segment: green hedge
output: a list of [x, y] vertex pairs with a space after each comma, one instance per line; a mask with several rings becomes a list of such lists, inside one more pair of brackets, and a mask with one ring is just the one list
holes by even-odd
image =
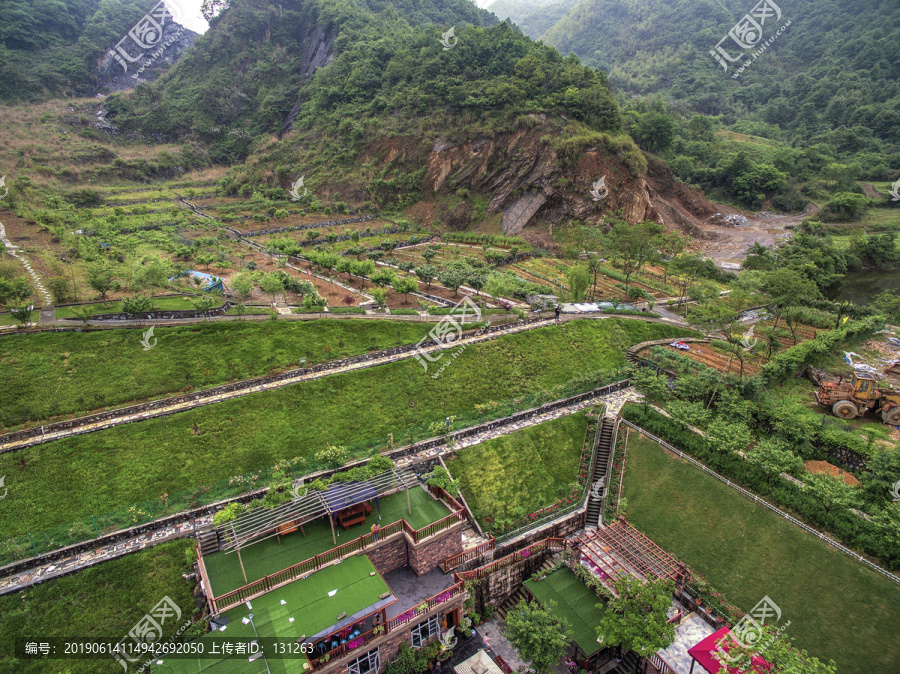
[[759, 375], [766, 385], [770, 385], [799, 372], [807, 366], [832, 353], [840, 344], [862, 340], [871, 336], [883, 323], [883, 317], [875, 316], [861, 320], [849, 322], [840, 328], [818, 334], [815, 339], [803, 342], [776, 356], [763, 367]]
[[797, 485], [776, 475], [766, 473], [759, 464], [746, 460], [736, 454], [719, 451], [713, 442], [686, 429], [652, 409], [645, 409], [640, 405], [629, 404], [622, 410], [622, 416], [651, 433], [665, 440], [728, 479], [794, 513], [811, 526], [828, 532], [845, 545], [879, 559], [883, 565], [892, 570], [900, 569], [900, 537], [885, 531], [884, 527], [863, 519], [844, 507], [834, 505], [829, 512], [815, 492], [802, 489]]
[[328, 312], [335, 314], [364, 314], [366, 313], [364, 308], [356, 306], [340, 306], [336, 307], [328, 307]]
[[605, 314], [630, 315], [645, 317], [660, 318], [659, 314], [650, 311], [630, 310], [626, 309], [606, 308], [601, 312]]
[[404, 309], [391, 309], [391, 315], [418, 315], [419, 312], [417, 310], [410, 308]]

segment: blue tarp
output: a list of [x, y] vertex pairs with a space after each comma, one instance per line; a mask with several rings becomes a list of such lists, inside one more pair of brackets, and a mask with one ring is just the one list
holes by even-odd
[[367, 483], [352, 482], [350, 483], [340, 483], [329, 486], [323, 496], [331, 510], [335, 512], [345, 509], [357, 504], [377, 499], [377, 493], [375, 489]]
[[[223, 280], [220, 278], [210, 274], [194, 270], [188, 270], [184, 274], [206, 281], [202, 288], [207, 292], [215, 290], [224, 293]], [[168, 280], [173, 281], [180, 277], [173, 277]]]

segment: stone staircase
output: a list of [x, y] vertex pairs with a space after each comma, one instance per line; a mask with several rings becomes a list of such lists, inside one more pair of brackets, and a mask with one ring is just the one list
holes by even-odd
[[[507, 614], [523, 599], [527, 598], [527, 592], [523, 584], [519, 590], [504, 601], [498, 608], [496, 613], [500, 620], [504, 621]], [[556, 564], [552, 556], [544, 562], [538, 571], [545, 572]]]
[[608, 417], [602, 417], [598, 445], [594, 462], [594, 469], [591, 479], [591, 487], [585, 521], [585, 529], [596, 528], [599, 524], [604, 498], [605, 491], [608, 486], [606, 483], [609, 460], [613, 450], [615, 419]]

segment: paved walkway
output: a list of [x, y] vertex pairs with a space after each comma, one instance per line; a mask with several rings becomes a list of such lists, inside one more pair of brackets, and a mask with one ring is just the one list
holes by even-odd
[[[186, 523], [101, 547], [0, 579], [0, 594], [17, 591], [35, 583], [109, 560], [173, 539], [193, 535], [196, 527], [191, 523]], [[601, 395], [579, 403], [533, 417], [527, 420], [498, 427], [463, 440], [451, 447], [442, 445], [396, 461], [397, 467], [404, 467], [417, 462], [444, 454], [494, 438], [580, 411], [600, 402], [606, 402], [609, 410], [615, 405], [621, 406], [624, 400], [636, 394], [632, 387], [606, 395]], [[467, 530], [466, 549], [484, 541], [474, 530]], [[201, 527], [211, 522], [212, 515], [196, 519], [196, 526]]]
[[24, 266], [31, 277], [34, 285], [38, 292], [44, 299], [46, 305], [52, 305], [52, 298], [50, 294], [43, 285], [41, 278], [34, 270], [27, 259], [15, 251], [21, 250], [9, 241], [6, 236], [5, 227], [0, 222], [0, 240], [7, 249], [10, 255], [20, 261]]

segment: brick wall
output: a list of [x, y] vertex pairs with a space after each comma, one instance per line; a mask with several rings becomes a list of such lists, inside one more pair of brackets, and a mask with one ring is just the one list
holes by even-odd
[[378, 547], [367, 546], [367, 555], [379, 573], [384, 574], [402, 567], [407, 564], [407, 542], [405, 537], [401, 535], [392, 540], [379, 544]]
[[417, 546], [409, 545], [409, 565], [416, 575], [420, 576], [431, 571], [439, 565], [441, 561], [448, 557], [456, 555], [462, 552], [462, 538], [461, 533], [463, 525], [459, 523], [440, 535], [437, 539], [422, 543]]

